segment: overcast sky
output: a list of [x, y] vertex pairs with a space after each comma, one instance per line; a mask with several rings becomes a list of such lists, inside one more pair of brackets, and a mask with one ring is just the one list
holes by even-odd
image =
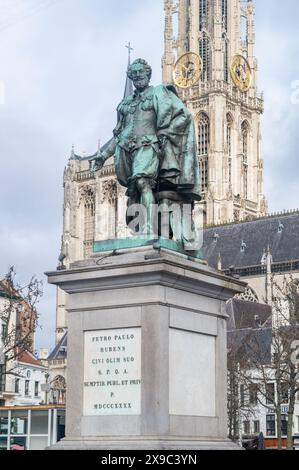
[[[55, 288], [47, 285], [43, 273], [56, 267], [60, 248], [62, 224], [62, 184], [63, 170], [74, 144], [77, 152], [95, 153], [99, 138], [104, 142], [109, 138], [115, 122], [115, 109], [123, 93], [127, 59], [126, 42], [130, 40], [134, 48], [133, 57], [144, 57], [153, 65], [153, 84], [161, 82], [161, 58], [163, 51], [163, 0], [0, 0], [0, 80], [5, 86], [5, 101], [0, 106], [0, 155], [1, 161], [0, 210], [0, 277], [5, 274], [9, 265], [15, 265], [21, 280], [27, 280], [33, 273], [44, 280], [44, 296], [40, 304], [42, 330], [38, 332], [37, 347], [52, 347], [54, 343], [55, 317]], [[259, 62], [259, 87], [265, 94], [265, 113], [263, 119], [263, 154], [265, 162], [265, 189], [271, 211], [299, 208], [297, 149], [299, 122], [299, 104], [292, 104], [292, 82], [299, 80], [299, 0], [258, 0], [256, 7], [256, 29], [257, 55]]]

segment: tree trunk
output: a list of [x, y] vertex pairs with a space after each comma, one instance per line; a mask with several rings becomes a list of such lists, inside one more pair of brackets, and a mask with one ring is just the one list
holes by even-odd
[[292, 408], [292, 411], [290, 407], [288, 414], [288, 427], [287, 446], [287, 450], [293, 450], [294, 443], [293, 442], [293, 429], [294, 411], [294, 405]]
[[281, 389], [281, 384], [280, 369], [278, 368], [276, 376], [277, 386], [277, 404], [276, 408], [277, 422], [277, 434], [278, 446], [278, 450], [282, 450], [282, 424], [281, 403], [282, 400], [281, 397], [282, 396]]
[[287, 450], [293, 450], [293, 424], [295, 407], [296, 395], [297, 391], [296, 382], [297, 375], [295, 366], [292, 364], [290, 364], [290, 398], [289, 402], [288, 423], [287, 448]]
[[281, 409], [280, 407], [276, 409], [277, 421], [277, 439], [278, 445], [277, 443], [278, 450], [282, 450], [282, 424], [281, 413]]

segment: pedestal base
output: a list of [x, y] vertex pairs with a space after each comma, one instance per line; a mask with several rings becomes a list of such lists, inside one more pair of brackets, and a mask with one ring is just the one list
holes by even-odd
[[232, 449], [237, 447], [227, 440], [227, 412], [226, 393], [227, 389], [226, 346], [226, 301], [245, 289], [245, 284], [238, 280], [226, 277], [206, 266], [203, 261], [161, 247], [146, 246], [110, 254], [75, 264], [69, 270], [49, 273], [49, 280], [67, 293], [68, 333], [68, 373], [66, 423], [66, 438], [55, 449], [136, 450], [175, 450]]
[[139, 439], [134, 437], [130, 439], [128, 438], [100, 439], [102, 440], [92, 439], [86, 439], [83, 441], [79, 439], [65, 439], [48, 450], [93, 450], [110, 451], [123, 450], [128, 451], [133, 450], [158, 450], [162, 451], [167, 450], [198, 451], [219, 451], [223, 450], [230, 451], [242, 450], [238, 446], [229, 440], [217, 440], [186, 438], [185, 439], [179, 438], [156, 438], [148, 437]]

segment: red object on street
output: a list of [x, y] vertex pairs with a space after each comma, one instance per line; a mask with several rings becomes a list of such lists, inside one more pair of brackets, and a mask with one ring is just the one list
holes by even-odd
[[25, 447], [17, 444], [13, 444], [11, 447], [11, 450], [20, 451], [24, 451], [25, 449]]

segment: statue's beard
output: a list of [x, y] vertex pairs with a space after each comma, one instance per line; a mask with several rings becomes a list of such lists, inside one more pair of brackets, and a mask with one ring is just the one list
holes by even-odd
[[134, 85], [137, 90], [144, 90], [149, 84], [149, 83], [148, 79], [140, 79], [142, 80], [138, 80], [134, 81]]

